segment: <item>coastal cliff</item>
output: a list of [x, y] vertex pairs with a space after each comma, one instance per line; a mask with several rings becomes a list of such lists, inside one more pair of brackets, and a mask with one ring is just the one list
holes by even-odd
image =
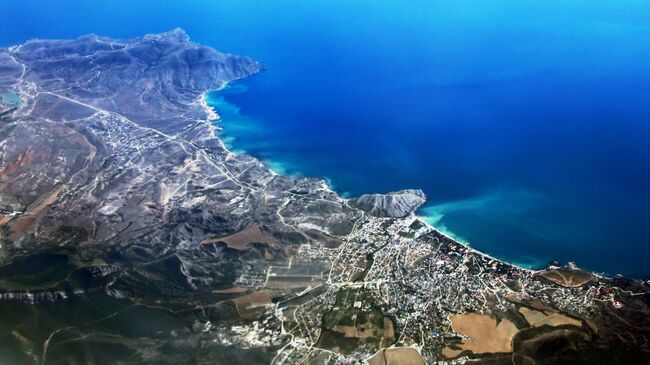
[[320, 179], [284, 177], [273, 172], [252, 156], [234, 154], [224, 147], [211, 120], [214, 116], [203, 100], [205, 93], [260, 71], [263, 65], [249, 58], [231, 55], [192, 42], [181, 29], [124, 41], [89, 34], [74, 40], [34, 40], [0, 51], [0, 93], [12, 93], [21, 99], [20, 105], [0, 105], [0, 313], [17, 313], [0, 317], [5, 344], [0, 351], [20, 365], [66, 359], [80, 363], [130, 361], [145, 363], [360, 363], [385, 359], [397, 353], [419, 363], [523, 363], [527, 361], [579, 363], [604, 358], [631, 363], [648, 360], [650, 332], [648, 284], [635, 280], [602, 277], [554, 268], [541, 272], [523, 269], [479, 253], [442, 234], [410, 214], [426, 201], [423, 193], [415, 189], [343, 200]]
[[393, 192], [386, 194], [365, 194], [355, 199], [350, 200], [351, 204], [356, 207], [367, 212], [367, 213], [377, 217], [385, 217], [402, 218], [407, 216], [412, 213], [426, 201], [426, 195], [420, 190], [402, 190], [397, 192]]

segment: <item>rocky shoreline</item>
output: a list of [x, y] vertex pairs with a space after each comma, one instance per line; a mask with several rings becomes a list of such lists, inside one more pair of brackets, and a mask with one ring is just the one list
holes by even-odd
[[[571, 267], [529, 271], [500, 261], [458, 243], [415, 217], [414, 212], [426, 199], [419, 189], [342, 199], [322, 179], [280, 176], [251, 156], [234, 154], [224, 146], [212, 121], [217, 117], [205, 101], [205, 93], [260, 71], [264, 66], [248, 58], [230, 55], [190, 42], [181, 29], [124, 41], [91, 35], [72, 40], [34, 40], [0, 52], [0, 92], [16, 92], [24, 102], [18, 108], [0, 108], [0, 201], [1, 215], [0, 312], [4, 306], [33, 314], [18, 321], [1, 317], [9, 342], [0, 349], [28, 364], [61, 357], [103, 362], [101, 346], [116, 346], [115, 362], [128, 358], [150, 363], [223, 363], [326, 364], [363, 363], [387, 347], [415, 349], [420, 362], [448, 364], [472, 363], [588, 363], [595, 357], [634, 362], [649, 359], [650, 287], [641, 281], [592, 275]], [[136, 330], [124, 324], [139, 317], [154, 318]], [[83, 335], [69, 343], [60, 340], [74, 332]], [[413, 357], [413, 351], [395, 352]]]

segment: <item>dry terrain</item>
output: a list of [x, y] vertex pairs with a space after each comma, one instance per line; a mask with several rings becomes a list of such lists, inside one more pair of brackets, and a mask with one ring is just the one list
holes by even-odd
[[236, 233], [220, 238], [210, 239], [202, 241], [203, 244], [212, 244], [222, 242], [226, 244], [230, 248], [238, 250], [244, 250], [248, 249], [250, 244], [255, 243], [266, 243], [273, 246], [276, 242], [273, 238], [266, 236], [262, 231], [259, 225], [253, 225], [251, 227]]
[[[502, 318], [499, 322], [491, 316], [474, 313], [467, 313], [452, 316], [451, 319], [454, 331], [469, 338], [463, 341], [460, 347], [462, 351], [467, 350], [476, 354], [512, 352], [512, 340], [518, 331], [517, 327], [510, 321]], [[448, 357], [456, 357], [461, 351], [450, 349], [444, 349], [443, 354]]]
[[581, 321], [558, 313], [550, 312], [552, 313], [547, 313], [522, 307], [518, 310], [525, 318], [528, 323], [533, 327], [537, 327], [545, 325], [553, 326], [570, 325], [581, 327], [582, 325]]
[[563, 267], [563, 268], [545, 270], [539, 275], [546, 279], [552, 281], [552, 282], [565, 287], [579, 287], [584, 285], [594, 279], [595, 277], [593, 274], [577, 269]]
[[368, 365], [424, 365], [426, 364], [419, 353], [413, 348], [405, 347], [403, 348], [393, 348], [381, 350], [368, 360]]

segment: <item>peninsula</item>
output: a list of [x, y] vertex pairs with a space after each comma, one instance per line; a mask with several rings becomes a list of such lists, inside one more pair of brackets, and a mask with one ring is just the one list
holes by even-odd
[[464, 246], [418, 219], [414, 212], [426, 199], [419, 189], [343, 199], [321, 179], [281, 176], [253, 157], [229, 151], [220, 140], [216, 116], [203, 100], [206, 92], [261, 71], [263, 66], [250, 58], [231, 55], [191, 42], [185, 31], [177, 30], [125, 40], [89, 35], [72, 40], [34, 40], [0, 51], [0, 337], [0, 359], [9, 364], [123, 363], [136, 364], [571, 364], [650, 364], [650, 283], [620, 277], [608, 278], [568, 266], [535, 271], [512, 266]]

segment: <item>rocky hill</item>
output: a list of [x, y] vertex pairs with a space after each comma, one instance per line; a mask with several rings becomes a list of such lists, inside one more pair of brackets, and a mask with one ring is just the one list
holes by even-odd
[[420, 363], [535, 364], [579, 363], [638, 364], [650, 361], [650, 285], [640, 281], [581, 273], [576, 267], [532, 271], [504, 263], [455, 242], [413, 216], [413, 211], [426, 200], [419, 189], [342, 199], [321, 180], [276, 175], [255, 158], [229, 152], [220, 141], [214, 113], [205, 104], [204, 93], [263, 70], [261, 64], [246, 57], [225, 54], [190, 41], [186, 33], [178, 30], [126, 40], [89, 35], [73, 40], [32, 40], [0, 52], [0, 253], [0, 358], [14, 364], [142, 363], [171, 364], [271, 363], [278, 364]]

